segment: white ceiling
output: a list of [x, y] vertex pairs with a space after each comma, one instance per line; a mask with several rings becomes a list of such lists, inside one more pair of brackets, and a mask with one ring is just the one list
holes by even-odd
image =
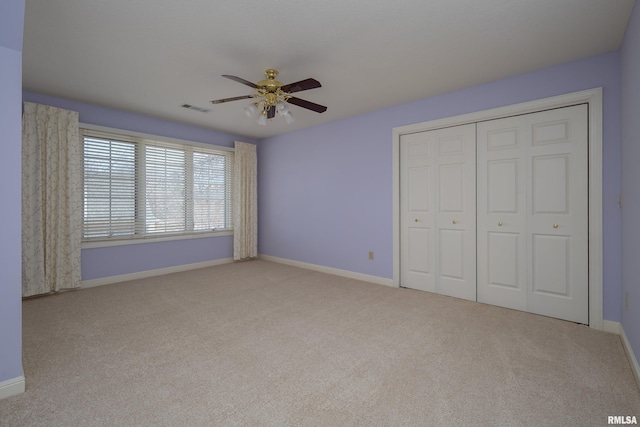
[[[77, 0], [26, 0], [23, 58], [23, 86], [27, 90], [257, 138], [279, 134], [578, 59], [619, 49], [634, 0], [326, 0], [319, 2], [295, 0], [117, 0], [99, 1]], [[289, 126], [278, 116], [262, 127], [242, 114], [249, 99], [212, 106], [210, 100], [253, 93], [251, 88], [220, 76], [228, 73], [256, 83], [268, 67], [281, 71], [277, 79], [286, 84], [311, 77], [320, 81], [323, 87], [296, 94], [301, 98], [329, 107], [323, 115], [292, 106], [296, 121]], [[185, 103], [212, 110], [205, 114], [180, 107]]]

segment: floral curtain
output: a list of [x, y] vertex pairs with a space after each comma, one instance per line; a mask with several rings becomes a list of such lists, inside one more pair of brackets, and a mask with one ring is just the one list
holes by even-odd
[[256, 145], [240, 142], [235, 142], [234, 173], [234, 260], [245, 260], [257, 257], [257, 164]]
[[22, 141], [22, 284], [23, 296], [43, 294], [80, 286], [80, 253], [82, 222], [82, 149], [79, 133], [77, 112], [33, 103], [24, 102]]

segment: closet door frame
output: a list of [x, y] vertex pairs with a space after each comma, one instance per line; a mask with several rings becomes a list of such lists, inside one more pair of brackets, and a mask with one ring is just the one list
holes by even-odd
[[400, 141], [401, 135], [507, 117], [515, 115], [532, 113], [550, 109], [570, 106], [584, 103], [588, 104], [589, 131], [588, 163], [589, 173], [589, 286], [589, 326], [594, 329], [603, 330], [603, 234], [602, 201], [602, 87], [587, 90], [508, 106], [393, 128], [392, 146], [393, 158], [393, 285], [399, 287], [401, 282], [400, 273]]

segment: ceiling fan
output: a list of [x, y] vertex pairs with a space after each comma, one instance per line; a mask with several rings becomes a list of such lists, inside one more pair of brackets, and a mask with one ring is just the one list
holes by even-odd
[[239, 77], [230, 75], [222, 75], [222, 76], [256, 89], [256, 93], [247, 95], [216, 100], [210, 102], [216, 104], [224, 103], [237, 100], [252, 98], [256, 100], [245, 109], [245, 113], [250, 117], [254, 117], [258, 114], [258, 123], [262, 125], [266, 125], [267, 119], [273, 118], [277, 114], [283, 117], [290, 124], [293, 120], [293, 116], [289, 110], [288, 104], [292, 104], [315, 112], [322, 113], [328, 110], [326, 106], [321, 105], [295, 97], [290, 94], [320, 87], [322, 86], [317, 80], [310, 78], [286, 85], [276, 80], [275, 79], [278, 73], [276, 69], [267, 69], [265, 72], [266, 79], [262, 80], [255, 84]]

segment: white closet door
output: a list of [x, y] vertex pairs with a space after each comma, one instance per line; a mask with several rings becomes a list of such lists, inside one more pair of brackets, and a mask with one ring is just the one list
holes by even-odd
[[475, 168], [475, 124], [461, 126], [401, 136], [401, 286], [430, 291], [471, 300], [476, 300], [476, 291]]
[[436, 292], [451, 296], [476, 301], [476, 146], [475, 142], [476, 134], [475, 124], [437, 130], [436, 145], [438, 151], [437, 204], [437, 240], [438, 278], [436, 282]]
[[586, 104], [569, 108], [538, 113], [531, 123], [532, 142], [529, 153], [530, 165], [528, 176], [531, 198], [530, 215], [528, 219], [528, 234], [532, 237], [528, 245], [531, 253], [531, 261], [527, 270], [527, 277], [530, 284], [529, 301], [529, 310], [536, 313], [588, 324], [588, 140], [588, 114]]
[[528, 143], [528, 134], [523, 127], [521, 117], [512, 117], [478, 124], [477, 164], [478, 180], [477, 184], [478, 234], [478, 301], [518, 310], [527, 310], [526, 261], [526, 194], [526, 147]]
[[414, 134], [402, 135], [400, 144], [401, 182], [401, 285], [405, 287], [427, 291], [435, 292], [436, 275], [435, 262], [435, 237], [436, 217], [435, 208], [436, 198], [435, 175], [437, 167], [435, 136], [434, 132], [424, 132]]
[[587, 105], [582, 105], [509, 118], [478, 123], [478, 301], [513, 308], [581, 323], [588, 323], [588, 153]]

